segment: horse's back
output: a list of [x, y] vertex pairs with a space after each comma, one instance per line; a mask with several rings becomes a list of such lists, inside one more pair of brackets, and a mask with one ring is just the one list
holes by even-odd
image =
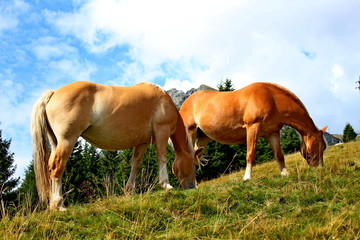
[[198, 115], [204, 112], [211, 112], [216, 111], [222, 114], [232, 114], [236, 111], [251, 115], [265, 115], [277, 110], [277, 109], [290, 108], [294, 105], [303, 105], [296, 95], [285, 88], [277, 84], [265, 82], [256, 82], [238, 90], [227, 92], [205, 91], [199, 91], [192, 94], [183, 104], [180, 111]]
[[142, 83], [129, 87], [111, 86], [82, 81], [78, 81], [67, 85], [57, 90], [54, 94], [47, 106], [47, 112], [50, 116], [52, 113], [57, 117], [64, 116], [62, 117], [69, 119], [72, 114], [81, 116], [88, 115], [91, 117], [91, 123], [94, 123], [110, 114], [118, 114], [127, 112], [131, 115], [132, 112], [142, 115], [145, 113], [151, 113], [163, 102], [171, 107], [171, 98], [159, 87], [150, 83]]

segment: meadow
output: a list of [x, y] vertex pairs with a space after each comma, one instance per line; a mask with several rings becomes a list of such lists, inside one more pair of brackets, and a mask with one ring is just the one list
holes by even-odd
[[325, 153], [325, 168], [310, 168], [299, 153], [285, 156], [290, 176], [280, 177], [275, 160], [254, 166], [252, 181], [242, 182], [243, 171], [233, 173], [214, 180], [201, 183], [197, 189], [183, 191], [178, 189], [167, 192], [160, 190], [132, 196], [120, 196], [97, 200], [93, 203], [69, 206], [68, 212], [53, 212], [46, 210], [31, 212], [25, 209], [19, 209], [15, 217], [5, 217], [0, 222], [0, 238], [5, 239], [360, 239], [360, 141], [328, 147]]

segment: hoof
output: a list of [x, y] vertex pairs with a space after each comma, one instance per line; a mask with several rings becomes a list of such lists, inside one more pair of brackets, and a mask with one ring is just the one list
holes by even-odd
[[63, 206], [57, 207], [59, 206], [50, 206], [50, 211], [58, 211], [62, 212], [67, 211], [67, 210], [68, 209]]
[[244, 175], [243, 180], [243, 181], [247, 181], [251, 180], [251, 177], [247, 175]]
[[134, 191], [132, 190], [126, 190], [125, 188], [124, 192], [125, 196], [129, 196], [134, 194]]
[[53, 211], [66, 211], [66, 208], [64, 207], [63, 198], [57, 198], [50, 200], [50, 210]]
[[59, 207], [58, 210], [59, 211], [63, 212], [67, 211], [67, 208], [63, 207]]
[[289, 172], [285, 169], [283, 169], [280, 174], [282, 175], [280, 176], [289, 176]]
[[161, 187], [165, 189], [167, 191], [169, 191], [174, 188], [168, 183], [164, 183], [160, 185], [162, 186]]
[[136, 188], [132, 185], [128, 184], [127, 183], [124, 190], [123, 188], [123, 191], [126, 196], [131, 195], [135, 194], [134, 193], [134, 189]]

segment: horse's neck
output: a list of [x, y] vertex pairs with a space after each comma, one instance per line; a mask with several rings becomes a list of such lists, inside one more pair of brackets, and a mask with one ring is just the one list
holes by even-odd
[[302, 136], [310, 135], [314, 135], [318, 130], [313, 121], [307, 112], [308, 111], [301, 111], [286, 118], [285, 124], [290, 126], [297, 130], [301, 135]]
[[190, 138], [188, 138], [182, 119], [179, 114], [179, 117], [175, 133], [171, 136], [171, 139], [173, 144], [174, 150], [176, 155], [188, 155], [190, 156], [193, 151], [192, 145], [190, 141]]

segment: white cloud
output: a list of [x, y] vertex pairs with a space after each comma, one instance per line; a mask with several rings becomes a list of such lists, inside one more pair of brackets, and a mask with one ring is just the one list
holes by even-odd
[[48, 61], [53, 59], [57, 59], [66, 57], [70, 55], [76, 55], [78, 54], [78, 50], [65, 42], [63, 42], [56, 38], [52, 37], [43, 37], [39, 39], [36, 39], [32, 44], [31, 49], [37, 58], [42, 61]]
[[344, 73], [344, 71], [342, 67], [340, 65], [336, 64], [332, 67], [333, 78], [334, 77], [336, 79], [343, 77]]
[[0, 101], [1, 105], [0, 112], [1, 119], [0, 120], [2, 125], [5, 126], [18, 125], [22, 125], [26, 121], [24, 117], [24, 105], [19, 101], [23, 94], [25, 90], [23, 83], [17, 83], [14, 79], [14, 73], [10, 70], [5, 70], [0, 72]]
[[91, 81], [91, 74], [96, 71], [96, 66], [89, 62], [81, 60], [75, 57], [71, 57], [69, 58], [63, 58], [58, 60], [50, 61], [48, 64], [49, 70], [44, 73], [48, 75], [44, 78], [48, 82], [57, 82], [54, 86], [55, 89], [61, 86], [74, 81]]
[[[160, 69], [162, 64], [173, 61], [179, 61], [183, 63], [185, 58], [193, 62], [199, 62], [204, 65], [213, 67], [217, 65], [226, 66], [228, 61], [221, 49], [232, 55], [237, 54], [229, 48], [235, 45], [238, 39], [231, 40], [228, 35], [235, 35], [236, 29], [231, 28], [223, 17], [233, 19], [236, 13], [232, 7], [244, 5], [245, 1], [230, 1], [220, 4], [210, 1], [171, 1], [90, 1], [74, 13], [63, 13], [47, 12], [48, 20], [53, 23], [65, 34], [71, 34], [82, 40], [91, 52], [103, 52], [117, 45], [129, 44], [130, 48], [129, 54], [132, 59], [148, 69]], [[192, 71], [189, 67], [178, 71]], [[228, 11], [233, 16], [225, 16]], [[231, 32], [225, 35], [223, 31]], [[196, 76], [198, 71], [193, 71]]]
[[32, 105], [32, 100], [28, 98], [24, 98], [27, 90], [23, 84], [15, 80], [16, 75], [11, 70], [5, 69], [0, 69], [0, 101], [1, 105], [0, 110], [0, 129], [2, 129], [3, 138], [8, 140], [11, 139], [10, 151], [15, 153], [15, 163], [17, 166], [16, 175], [19, 176], [20, 174], [29, 163], [31, 159], [31, 148], [29, 136], [30, 112]]
[[67, 83], [74, 81], [91, 81], [91, 74], [95, 72], [97, 68], [91, 61], [81, 56], [80, 57], [79, 49], [69, 43], [66, 40], [59, 38], [47, 36], [48, 37], [42, 37], [33, 41], [30, 47], [35, 57], [42, 63], [38, 65], [44, 68], [40, 70], [43, 75], [45, 81], [50, 82], [56, 82], [56, 84], [52, 85], [55, 89]]
[[332, 68], [331, 70], [333, 75], [331, 79], [332, 88], [332, 92], [335, 94], [337, 94], [339, 93], [339, 89], [341, 85], [341, 78], [343, 77], [344, 73], [344, 72], [341, 66], [335, 64]]
[[119, 72], [123, 72], [120, 76], [116, 76], [115, 78], [108, 81], [107, 82], [108, 84], [117, 85], [132, 85], [141, 82], [151, 82], [157, 77], [162, 76], [163, 73], [161, 72], [159, 68], [155, 68], [147, 66], [144, 66], [142, 63], [138, 62], [129, 62], [121, 61], [116, 64], [117, 69], [118, 67]]
[[[105, 52], [115, 46], [119, 45], [128, 44], [130, 49], [129, 54], [133, 60], [148, 69], [159, 69], [161, 64], [187, 59], [205, 66], [203, 69], [180, 68], [190, 79], [179, 78], [180, 81], [187, 80], [197, 84], [199, 80], [209, 82], [213, 85], [225, 76], [233, 75], [238, 76], [243, 75], [250, 76], [249, 79], [261, 81], [278, 81], [274, 76], [284, 71], [292, 72], [296, 75], [297, 66], [308, 60], [301, 49], [312, 49], [305, 51], [313, 57], [315, 51], [317, 58], [329, 57], [329, 54], [323, 55], [324, 49], [318, 41], [333, 43], [335, 39], [325, 40], [328, 36], [333, 34], [328, 22], [329, 16], [323, 11], [324, 6], [330, 14], [339, 9], [339, 2], [331, 1], [326, 4], [322, 2], [305, 1], [301, 3], [288, 3], [280, 0], [277, 4], [254, 1], [166, 1], [162, 0], [152, 1], [120, 1], [110, 0], [104, 1], [94, 0], [87, 2], [76, 11], [71, 13], [47, 12], [48, 20], [56, 25], [62, 33], [73, 35], [83, 41], [91, 52]], [[175, 77], [168, 73], [164, 72], [170, 82]], [[312, 22], [304, 24], [304, 18]], [[322, 20], [319, 13], [325, 14]], [[321, 35], [327, 30], [325, 37]], [[304, 77], [301, 81], [307, 81]]]
[[0, 33], [4, 30], [13, 29], [18, 25], [19, 19], [18, 19], [20, 14], [26, 12], [29, 8], [29, 4], [23, 1], [19, 0], [13, 0], [15, 1], [7, 2], [0, 2]]

